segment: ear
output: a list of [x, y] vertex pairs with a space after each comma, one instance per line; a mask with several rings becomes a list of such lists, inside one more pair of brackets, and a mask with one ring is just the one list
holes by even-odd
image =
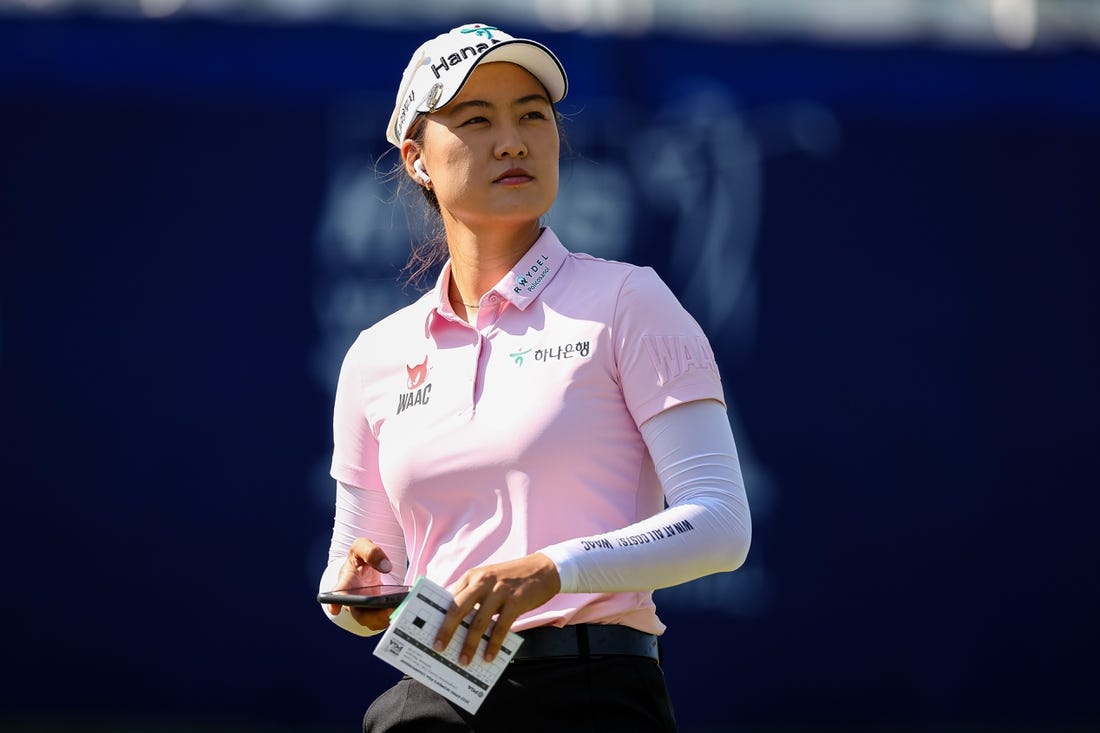
[[422, 185], [425, 183], [418, 174], [414, 166], [421, 158], [422, 152], [416, 142], [408, 139], [403, 142], [401, 147], [401, 151], [403, 166], [408, 176], [418, 185]]

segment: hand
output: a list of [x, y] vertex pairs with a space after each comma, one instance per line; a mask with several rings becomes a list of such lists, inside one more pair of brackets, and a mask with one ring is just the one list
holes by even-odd
[[[339, 574], [337, 585], [338, 590], [383, 583], [382, 576], [392, 571], [392, 564], [380, 547], [365, 537], [360, 537], [354, 541], [349, 551], [347, 559]], [[358, 623], [374, 631], [385, 629], [389, 624], [389, 617], [393, 609], [373, 609], [353, 607], [348, 606], [347, 610]], [[329, 613], [334, 616], [338, 615], [344, 607], [336, 604], [329, 604]]]
[[493, 627], [484, 655], [485, 662], [491, 662], [499, 651], [512, 625], [520, 615], [545, 603], [560, 591], [561, 582], [557, 567], [550, 558], [540, 553], [535, 553], [519, 559], [471, 569], [462, 575], [450, 588], [454, 596], [454, 603], [446, 615], [436, 637], [435, 646], [437, 651], [445, 650], [460, 623], [475, 606], [478, 610], [472, 619], [459, 654], [460, 664], [468, 664], [476, 652], [480, 640], [489, 626]]

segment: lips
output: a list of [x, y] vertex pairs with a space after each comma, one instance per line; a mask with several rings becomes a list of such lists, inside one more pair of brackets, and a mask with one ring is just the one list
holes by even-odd
[[509, 185], [516, 185], [528, 182], [534, 179], [529, 172], [522, 168], [512, 168], [507, 170], [494, 179], [493, 182]]

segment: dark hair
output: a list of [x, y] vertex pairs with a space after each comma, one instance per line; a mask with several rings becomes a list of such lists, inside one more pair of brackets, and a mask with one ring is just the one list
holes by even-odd
[[[414, 186], [419, 189], [422, 198], [418, 207], [423, 227], [421, 237], [413, 236], [410, 247], [410, 257], [401, 271], [408, 274], [405, 285], [418, 285], [429, 277], [450, 257], [439, 202], [433, 189], [416, 184], [404, 172], [404, 165], [399, 163], [394, 173], [398, 175], [398, 196], [402, 195], [407, 186]], [[406, 138], [415, 142], [423, 149], [427, 113], [419, 113], [410, 124]], [[563, 127], [563, 117], [552, 103], [552, 110], [558, 131], [561, 151], [571, 152]]]
[[[406, 284], [417, 284], [428, 277], [436, 268], [444, 263], [449, 255], [439, 202], [434, 191], [429, 187], [415, 184], [406, 174], [399, 177], [399, 192], [413, 184], [419, 189], [423, 198], [419, 207], [423, 228], [422, 237], [413, 236], [410, 249], [410, 256], [402, 271], [408, 273]], [[419, 113], [410, 124], [406, 139], [413, 139], [422, 149], [425, 133], [426, 113]], [[403, 165], [399, 165], [398, 171], [404, 173]]]

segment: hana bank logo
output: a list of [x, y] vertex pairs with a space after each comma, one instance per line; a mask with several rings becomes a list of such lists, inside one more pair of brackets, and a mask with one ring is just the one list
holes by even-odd
[[472, 34], [482, 37], [484, 41], [477, 41], [475, 45], [465, 46], [455, 50], [446, 55], [439, 55], [438, 64], [428, 63], [429, 67], [437, 80], [441, 80], [443, 72], [447, 72], [461, 66], [469, 59], [475, 59], [495, 45], [500, 44], [502, 41], [493, 37], [491, 30], [499, 30], [494, 27], [486, 26], [474, 26], [460, 29], [462, 34]]
[[463, 34], [474, 34], [483, 37], [489, 40], [494, 40], [491, 31], [499, 30], [499, 28], [491, 26], [486, 26], [478, 24], [471, 27], [463, 28], [459, 31]]

